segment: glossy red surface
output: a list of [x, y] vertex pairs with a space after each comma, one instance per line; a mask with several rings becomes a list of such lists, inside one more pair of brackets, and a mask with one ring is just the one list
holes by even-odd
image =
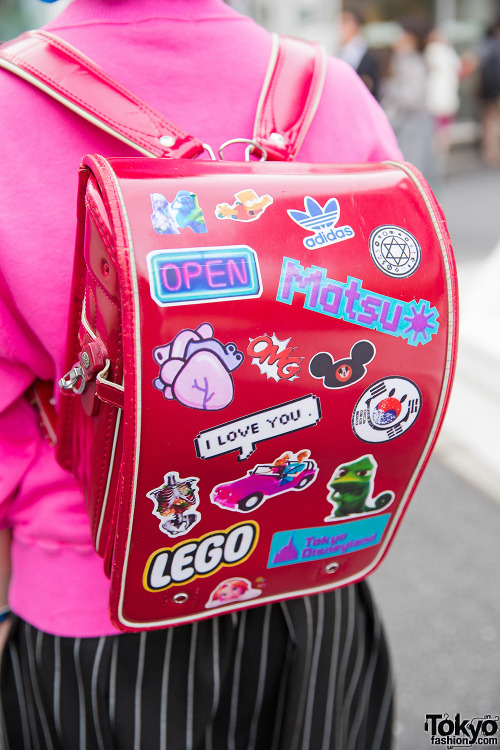
[[[123, 629], [162, 627], [242, 607], [325, 590], [358, 580], [373, 570], [387, 550], [434, 444], [450, 392], [455, 361], [457, 300], [455, 266], [444, 220], [427, 186], [409, 166], [391, 164], [340, 166], [275, 163], [229, 164], [163, 160], [109, 160], [86, 157], [89, 174], [77, 274], [86, 297], [87, 326], [103, 340], [111, 359], [110, 380], [124, 384], [124, 410], [99, 401], [98, 415], [89, 418], [73, 396], [64, 397], [64, 422], [77, 444], [77, 471], [87, 486], [95, 539], [112, 577], [112, 616]], [[283, 466], [315, 461], [315, 478], [301, 489], [282, 490], [249, 512], [222, 506], [214, 501], [219, 485], [237, 486], [257, 464]], [[250, 581], [256, 597], [213, 606], [213, 593], [227, 578]], [[223, 205], [234, 207], [240, 198], [261, 208], [248, 222], [224, 217]], [[74, 318], [84, 345], [90, 336]]]

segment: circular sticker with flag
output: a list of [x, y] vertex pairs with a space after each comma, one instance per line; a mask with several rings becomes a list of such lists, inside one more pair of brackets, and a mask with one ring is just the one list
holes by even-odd
[[422, 399], [420, 391], [414, 382], [406, 378], [393, 376], [378, 380], [365, 390], [355, 406], [352, 417], [352, 428], [357, 437], [365, 442], [374, 443], [386, 442], [397, 438], [409, 429], [416, 420], [420, 413], [422, 404]]
[[413, 274], [419, 266], [421, 257], [421, 249], [415, 237], [407, 231], [399, 227], [391, 225], [383, 225], [374, 230], [371, 234], [369, 240], [369, 248], [372, 259], [378, 268], [387, 275], [396, 278], [406, 278]]

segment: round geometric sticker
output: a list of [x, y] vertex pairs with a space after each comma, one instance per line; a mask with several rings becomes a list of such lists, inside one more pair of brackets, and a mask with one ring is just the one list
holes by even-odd
[[399, 227], [391, 225], [383, 225], [374, 230], [371, 234], [369, 240], [369, 248], [372, 259], [378, 268], [387, 275], [396, 278], [406, 278], [413, 274], [419, 265], [421, 257], [420, 247], [416, 239], [407, 231]]
[[400, 436], [410, 428], [420, 414], [422, 403], [422, 397], [420, 391], [414, 382], [404, 377], [391, 376], [379, 380], [372, 384], [360, 397], [354, 409], [352, 416], [352, 428], [356, 436], [364, 442], [375, 443], [387, 442]]

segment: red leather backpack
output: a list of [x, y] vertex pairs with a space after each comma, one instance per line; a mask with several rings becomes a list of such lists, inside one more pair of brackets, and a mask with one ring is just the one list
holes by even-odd
[[51, 35], [34, 31], [1, 48], [0, 64], [136, 148], [143, 156], [123, 160], [86, 155], [80, 173], [77, 241], [67, 349], [67, 373], [61, 379], [62, 394], [58, 425], [58, 459], [78, 477], [85, 491], [94, 542], [111, 580], [110, 610], [113, 621], [122, 630], [143, 630], [184, 623], [237, 609], [320, 592], [358, 581], [373, 571], [387, 551], [435, 443], [450, 394], [456, 353], [457, 287], [452, 251], [443, 215], [423, 177], [409, 164], [389, 162], [356, 166], [293, 163], [319, 99], [324, 77], [324, 55], [317, 45], [277, 38], [247, 155], [262, 159], [242, 162], [196, 159], [206, 149], [200, 141], [182, 132], [111, 79], [79, 52]]

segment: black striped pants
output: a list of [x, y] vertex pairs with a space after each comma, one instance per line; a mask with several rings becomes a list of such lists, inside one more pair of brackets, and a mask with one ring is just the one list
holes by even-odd
[[1, 680], [3, 750], [386, 750], [390, 747], [392, 691], [387, 650], [381, 626], [365, 583], [326, 594], [255, 608], [185, 626], [160, 631], [95, 638], [67, 638], [48, 635], [16, 619], [3, 658]]

